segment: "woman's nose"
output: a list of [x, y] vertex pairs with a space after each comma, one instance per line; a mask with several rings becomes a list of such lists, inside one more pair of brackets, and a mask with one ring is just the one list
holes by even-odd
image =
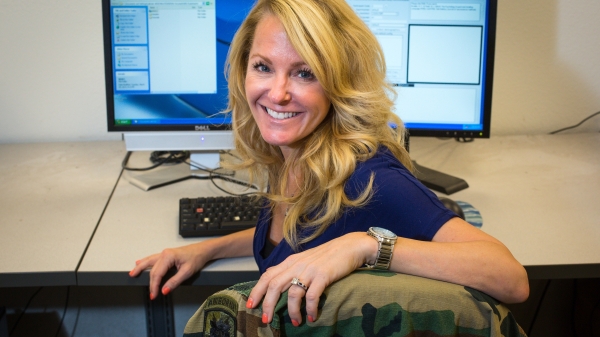
[[290, 94], [289, 87], [288, 78], [285, 76], [278, 76], [272, 81], [272, 86], [269, 93], [269, 98], [272, 102], [277, 104], [282, 105], [290, 101], [291, 97], [291, 92]]

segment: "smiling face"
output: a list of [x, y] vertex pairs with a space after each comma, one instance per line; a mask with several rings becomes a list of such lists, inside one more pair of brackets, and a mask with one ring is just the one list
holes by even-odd
[[254, 118], [265, 141], [272, 145], [279, 146], [286, 157], [292, 149], [296, 148], [301, 140], [313, 132], [326, 116], [331, 104], [322, 87], [308, 66], [293, 47], [279, 19], [272, 15], [267, 15], [257, 24], [254, 40], [250, 50], [245, 81], [246, 96]]

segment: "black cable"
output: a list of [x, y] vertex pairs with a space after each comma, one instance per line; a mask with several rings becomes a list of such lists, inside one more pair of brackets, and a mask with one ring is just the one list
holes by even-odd
[[[258, 190], [258, 187], [239, 180], [233, 179], [234, 174], [216, 173], [217, 170], [222, 168], [210, 169], [194, 163], [189, 160], [190, 156], [188, 151], [154, 151], [151, 155], [151, 160], [155, 164], [145, 168], [133, 168], [127, 167], [127, 164], [132, 152], [128, 150], [122, 162], [122, 166], [123, 170], [138, 171], [145, 171], [153, 169], [164, 164], [175, 164], [184, 163], [194, 168], [208, 173], [211, 183], [220, 190], [232, 196], [243, 196], [256, 194], [256, 192], [238, 194], [228, 191], [217, 185], [214, 179], [220, 179], [250, 188]], [[240, 159], [229, 151], [221, 151], [237, 159]]]
[[[214, 169], [210, 169], [190, 161], [183, 161], [192, 168], [193, 168], [209, 173], [209, 175], [222, 168], [220, 167]], [[226, 176], [233, 177], [234, 175], [234, 173], [228, 174], [222, 173], [218, 173], [219, 176]]]
[[242, 159], [236, 155], [234, 154], [229, 150], [227, 151], [223, 151], [223, 153], [233, 157], [233, 158], [237, 159], [241, 161]]
[[63, 314], [60, 321], [57, 329], [54, 335], [56, 337], [57, 337], [60, 331], [63, 324], [65, 318], [69, 300], [70, 294], [70, 286], [67, 286], [67, 290], [65, 306], [64, 307]]
[[190, 161], [187, 160], [183, 162], [193, 168], [206, 172], [210, 174], [210, 173], [219, 168], [214, 169], [210, 169], [199, 164], [194, 163]]
[[26, 304], [23, 310], [20, 314], [12, 328], [8, 336], [13, 335], [13, 334], [20, 321], [24, 315], [30, 304], [33, 299], [43, 288], [44, 287], [39, 287], [29, 299]]
[[122, 165], [122, 169], [130, 171], [147, 171], [155, 168], [165, 164], [174, 164], [183, 163], [189, 156], [189, 152], [185, 151], [155, 151], [151, 153], [150, 159], [153, 163], [153, 165], [148, 167], [140, 168], [135, 168], [127, 167], [127, 163], [132, 153], [131, 151], [128, 151], [124, 158]]
[[470, 137], [455, 137], [455, 139], [457, 142], [466, 143], [473, 142], [474, 140], [474, 138]]
[[215, 187], [224, 192], [230, 195], [235, 196], [240, 196], [253, 195], [257, 192], [253, 192], [238, 194], [228, 191], [217, 185], [214, 179], [219, 179], [237, 184], [243, 186], [254, 189], [259, 190], [259, 188], [254, 185], [248, 183], [243, 181], [232, 178], [233, 174], [225, 174], [215, 172], [222, 168], [220, 167], [213, 169], [208, 169], [204, 167], [199, 166], [191, 162], [187, 161], [185, 163], [192, 167], [206, 172], [209, 174], [208, 178]]
[[575, 128], [581, 125], [588, 120], [595, 116], [600, 114], [600, 111], [599, 111], [595, 113], [594, 113], [587, 117], [577, 124], [572, 126], [567, 127], [557, 130], [551, 132], [548, 134], [554, 134], [571, 129]]
[[179, 164], [186, 161], [190, 156], [189, 151], [153, 151], [150, 156], [150, 161], [155, 164], [170, 164], [168, 165]]
[[527, 332], [527, 336], [531, 336], [531, 332], [536, 321], [544, 299], [546, 295], [546, 293], [549, 287], [551, 280], [549, 279], [546, 283], [542, 294], [537, 306], [533, 317], [531, 323]]
[[232, 182], [251, 188], [258, 190], [260, 190], [255, 186], [251, 184], [234, 179], [225, 176], [225, 177], [221, 175], [215, 176], [213, 176], [214, 171], [218, 170], [219, 168], [218, 168], [210, 172], [209, 173], [209, 178], [211, 182], [215, 187], [224, 192], [230, 195], [235, 196], [243, 196], [254, 195], [257, 193], [255, 192], [251, 192], [239, 194], [233, 193], [217, 185], [214, 179], [217, 178], [227, 181]]

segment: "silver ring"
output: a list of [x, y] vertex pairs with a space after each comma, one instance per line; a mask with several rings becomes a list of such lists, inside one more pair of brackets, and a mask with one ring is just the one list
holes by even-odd
[[304, 284], [297, 278], [293, 278], [291, 282], [292, 285], [294, 285], [298, 286], [302, 288], [306, 291], [308, 290], [308, 287]]

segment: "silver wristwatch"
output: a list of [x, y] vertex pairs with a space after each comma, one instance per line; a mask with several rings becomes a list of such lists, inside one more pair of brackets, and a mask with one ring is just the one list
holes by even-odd
[[366, 234], [378, 241], [378, 251], [375, 263], [373, 264], [366, 264], [367, 268], [371, 268], [384, 270], [388, 270], [391, 260], [395, 243], [397, 239], [397, 235], [390, 231], [386, 229], [378, 227], [370, 227]]

